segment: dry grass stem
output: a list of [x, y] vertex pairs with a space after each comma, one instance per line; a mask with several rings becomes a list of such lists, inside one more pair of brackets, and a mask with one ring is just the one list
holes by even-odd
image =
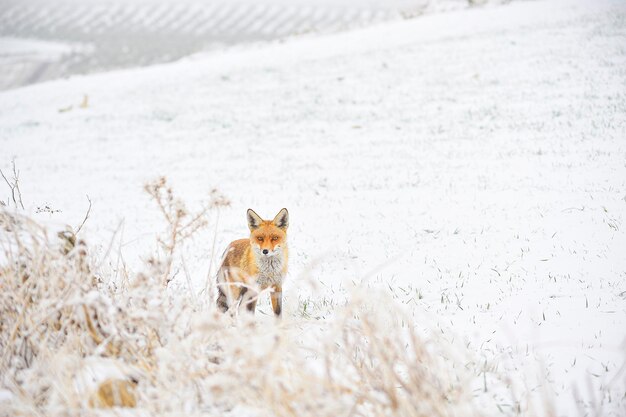
[[146, 187], [167, 223], [165, 235], [159, 239], [159, 253], [150, 258], [142, 271], [131, 273], [120, 284], [108, 285], [115, 277], [97, 272], [102, 260], [93, 258], [86, 243], [69, 230], [50, 237], [46, 229], [24, 216], [0, 209], [1, 241], [0, 300], [0, 416], [37, 415], [47, 416], [100, 415], [108, 409], [131, 408], [145, 415], [234, 416], [243, 415], [291, 417], [382, 416], [433, 417], [479, 415], [471, 396], [469, 377], [463, 371], [463, 355], [438, 339], [424, 340], [402, 308], [389, 296], [355, 291], [347, 305], [336, 309], [332, 317], [323, 321], [289, 318], [277, 322], [269, 316], [243, 314], [232, 316], [218, 313], [211, 298], [168, 287], [175, 260], [180, 260], [189, 289], [194, 278], [179, 255], [180, 245], [203, 227], [226, 199], [219, 199], [190, 215], [163, 178]]

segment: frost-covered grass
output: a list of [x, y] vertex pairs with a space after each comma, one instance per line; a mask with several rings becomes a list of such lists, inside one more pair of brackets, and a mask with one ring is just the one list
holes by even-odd
[[286, 317], [284, 321], [256, 318], [246, 312], [233, 316], [220, 313], [209, 298], [190, 289], [177, 290], [167, 287], [174, 274], [170, 261], [180, 255], [178, 245], [196, 233], [223, 200], [213, 200], [207, 210], [189, 214], [163, 180], [146, 187], [157, 202], [167, 227], [158, 240], [161, 251], [148, 258], [141, 272], [123, 271], [119, 279], [99, 266], [104, 260], [90, 256], [89, 248], [71, 229], [57, 235], [15, 210], [0, 209], [0, 226], [3, 230], [0, 305], [0, 390], [3, 416], [28, 415], [103, 415], [95, 410], [125, 407], [138, 415], [327, 416], [347, 415], [408, 416], [463, 416], [480, 415], [470, 390], [471, 374], [465, 367], [471, 361], [461, 348], [451, 346], [442, 339], [418, 335], [406, 311], [385, 294], [354, 290], [348, 304], [333, 309], [332, 316], [322, 322], [310, 317]]
[[626, 249], [625, 83], [624, 2], [604, 1], [538, 1], [431, 16], [331, 36], [300, 39], [270, 46], [198, 56], [177, 64], [56, 81], [0, 94], [0, 163], [7, 174], [12, 156], [17, 157], [26, 214], [53, 231], [81, 223], [91, 198], [92, 212], [81, 233], [93, 258], [102, 260], [102, 274], [115, 282], [144, 272], [149, 255], [164, 248], [154, 242], [162, 220], [141, 186], [150, 180], [165, 174], [194, 212], [202, 209], [211, 189], [218, 188], [232, 203], [215, 211], [207, 227], [183, 243], [167, 292], [211, 303], [204, 289], [222, 250], [230, 240], [246, 237], [245, 210], [249, 207], [266, 216], [285, 206], [290, 210], [290, 269], [284, 289], [284, 321], [274, 330], [267, 298], [262, 299], [254, 323], [271, 332], [284, 332], [290, 343], [301, 347], [329, 341], [314, 330], [327, 328], [357, 304], [370, 305], [373, 317], [401, 308], [405, 324], [424, 341], [443, 348], [453, 345], [469, 375], [470, 398], [483, 414], [544, 414], [544, 404], [554, 404], [557, 416], [586, 415], [622, 416], [626, 407], [624, 368]]

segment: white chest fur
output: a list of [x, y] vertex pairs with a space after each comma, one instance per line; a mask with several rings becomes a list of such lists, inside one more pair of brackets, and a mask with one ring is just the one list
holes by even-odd
[[256, 279], [257, 283], [261, 288], [265, 288], [268, 286], [277, 284], [278, 285], [282, 284], [283, 277], [284, 261], [282, 256], [278, 255], [279, 256], [258, 256], [256, 262], [259, 272]]

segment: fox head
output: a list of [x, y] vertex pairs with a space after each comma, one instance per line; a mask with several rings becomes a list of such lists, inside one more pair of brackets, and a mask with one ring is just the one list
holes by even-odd
[[289, 215], [287, 209], [283, 208], [279, 212], [271, 221], [263, 219], [251, 209], [248, 209], [247, 214], [248, 225], [251, 231], [250, 240], [251, 246], [257, 256], [276, 256], [281, 254], [286, 245], [286, 234], [289, 223]]

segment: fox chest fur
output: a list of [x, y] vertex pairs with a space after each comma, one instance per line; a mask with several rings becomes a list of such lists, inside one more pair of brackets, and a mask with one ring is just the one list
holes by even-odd
[[285, 260], [287, 253], [287, 248], [284, 247], [283, 252], [283, 256], [263, 257], [256, 257], [256, 268], [258, 271], [256, 275], [256, 284], [263, 289], [273, 285], [282, 285], [283, 278], [286, 274], [286, 264]]

